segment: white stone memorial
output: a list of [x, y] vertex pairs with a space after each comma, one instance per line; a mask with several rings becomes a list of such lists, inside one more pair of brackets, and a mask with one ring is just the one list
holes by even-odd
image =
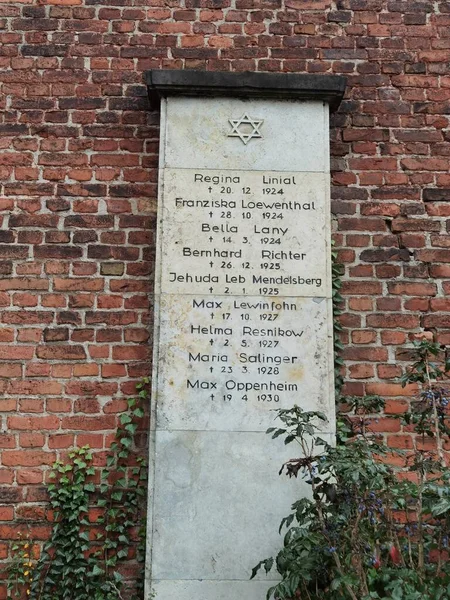
[[266, 435], [267, 428], [274, 425], [275, 409], [297, 406], [326, 413], [328, 421], [324, 434], [334, 436], [334, 411], [330, 244], [329, 155], [329, 104], [340, 100], [345, 84], [342, 78], [291, 75], [229, 74], [163, 71], [147, 74], [151, 97], [162, 95], [157, 257], [155, 283], [155, 324], [150, 456], [147, 585], [146, 598], [160, 600], [263, 600], [274, 578], [260, 574], [250, 582], [251, 569], [259, 560], [275, 554], [281, 545], [278, 524], [305, 490], [301, 481], [278, 476], [280, 466], [298, 450]]

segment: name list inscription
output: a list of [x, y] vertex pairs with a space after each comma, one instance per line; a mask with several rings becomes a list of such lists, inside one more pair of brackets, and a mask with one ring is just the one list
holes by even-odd
[[328, 279], [326, 275], [327, 240], [324, 230], [324, 202], [326, 183], [324, 175], [319, 173], [280, 173], [252, 171], [202, 171], [175, 169], [166, 169], [164, 214], [167, 260], [163, 262], [163, 288], [168, 293], [190, 293], [193, 288], [199, 293], [221, 295], [326, 296]]
[[290, 407], [296, 402], [314, 409], [327, 397], [329, 339], [328, 334], [329, 303], [325, 301], [328, 291], [327, 233], [325, 229], [325, 179], [322, 173], [281, 173], [250, 171], [214, 171], [166, 169], [164, 183], [162, 281], [160, 349], [164, 357], [159, 366], [160, 387], [159, 420], [173, 427], [184, 427], [192, 420], [197, 426], [236, 429], [258, 426], [264, 428], [268, 422], [267, 408]]

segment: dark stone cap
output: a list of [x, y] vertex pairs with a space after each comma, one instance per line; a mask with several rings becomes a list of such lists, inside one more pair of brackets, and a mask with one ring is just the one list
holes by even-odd
[[197, 96], [206, 97], [223, 96], [245, 98], [270, 98], [304, 100], [322, 100], [329, 103], [331, 109], [336, 111], [344, 95], [346, 84], [346, 78], [341, 76], [308, 74], [251, 72], [221, 72], [186, 70], [152, 70], [144, 73], [152, 110], [159, 106], [159, 98], [175, 95], [180, 96]]

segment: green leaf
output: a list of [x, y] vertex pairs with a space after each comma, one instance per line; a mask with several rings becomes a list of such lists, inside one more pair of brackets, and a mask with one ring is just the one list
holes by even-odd
[[91, 574], [94, 578], [95, 577], [101, 576], [106, 572], [97, 565], [94, 565], [93, 569], [92, 570]]
[[450, 508], [450, 500], [446, 498], [442, 498], [441, 500], [432, 506], [431, 510], [431, 514], [435, 517], [442, 515], [445, 513], [449, 512]]
[[122, 425], [124, 425], [128, 423], [131, 423], [132, 420], [128, 413], [125, 413], [121, 415], [119, 420]]

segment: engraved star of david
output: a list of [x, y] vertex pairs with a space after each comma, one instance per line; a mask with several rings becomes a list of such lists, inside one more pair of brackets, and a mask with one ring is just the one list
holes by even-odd
[[[245, 145], [253, 138], [263, 138], [260, 129], [265, 121], [261, 119], [250, 118], [246, 112], [240, 119], [233, 120], [229, 118], [229, 122], [232, 127], [232, 131], [228, 133], [228, 137], [239, 137]], [[248, 131], [248, 126], [251, 126], [251, 131]]]

